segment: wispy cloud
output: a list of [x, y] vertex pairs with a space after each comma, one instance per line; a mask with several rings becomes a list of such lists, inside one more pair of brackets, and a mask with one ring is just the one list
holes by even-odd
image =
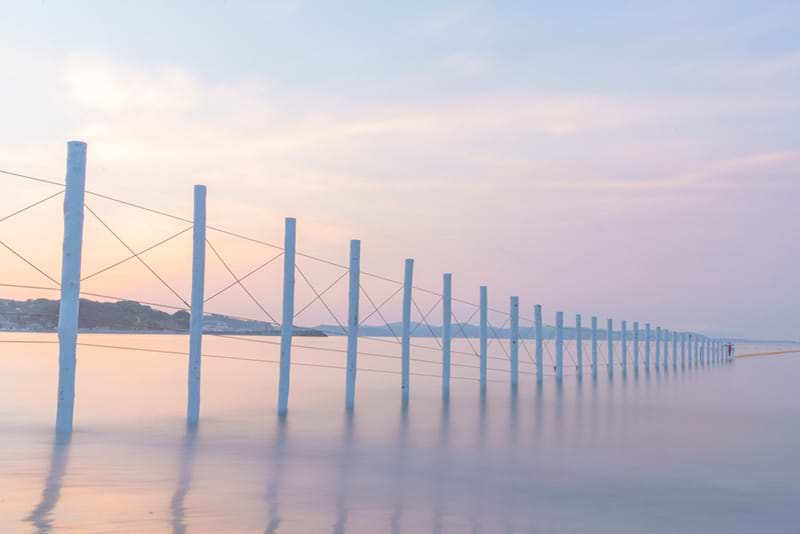
[[[766, 190], [777, 185], [763, 177], [799, 171], [800, 151], [789, 143], [753, 142], [746, 129], [750, 117], [779, 117], [797, 107], [792, 95], [770, 89], [768, 99], [756, 90], [718, 94], [618, 90], [589, 87], [560, 92], [522, 84], [481, 85], [479, 89], [427, 94], [350, 94], [322, 86], [293, 87], [259, 75], [208, 77], [182, 64], [156, 65], [122, 61], [100, 53], [71, 53], [59, 61], [35, 62], [40, 68], [28, 71], [23, 61], [12, 62], [7, 72], [10, 79], [28, 77], [28, 84], [56, 88], [46, 97], [14, 93], [14, 103], [39, 137], [3, 136], [0, 149], [3, 164], [57, 178], [63, 175], [63, 140], [77, 137], [89, 141], [91, 188], [141, 200], [171, 212], [190, 213], [190, 186], [198, 181], [210, 185], [210, 210], [218, 224], [275, 241], [283, 215], [302, 215], [303, 249], [320, 253], [344, 251], [348, 237], [362, 237], [375, 254], [375, 270], [393, 270], [395, 257], [426, 250], [426, 261], [437, 267], [455, 262], [467, 264], [465, 276], [491, 276], [490, 256], [502, 253], [521, 266], [531, 262], [530, 247], [508, 245], [526, 242], [535, 231], [539, 248], [556, 256], [564, 245], [575, 251], [594, 249], [605, 237], [598, 228], [634, 243], [638, 239], [670, 239], [661, 226], [693, 233], [701, 223], [674, 210], [698, 197], [735, 196], [735, 190]], [[463, 77], [480, 79], [497, 68], [497, 56], [444, 51], [440, 65]], [[449, 12], [423, 26], [430, 32], [458, 32], [471, 25], [472, 10]], [[538, 275], [551, 279], [570, 271], [571, 264], [537, 259]], [[767, 75], [793, 72], [795, 58], [789, 55], [757, 68]], [[441, 229], [455, 246], [439, 251], [433, 229]], [[144, 223], [121, 219], [116, 223], [136, 234]], [[631, 279], [643, 275], [632, 266], [613, 266]], [[474, 261], [474, 249], [483, 250], [481, 260]]]
[[97, 111], [109, 114], [134, 113], [184, 113], [194, 110], [198, 103], [199, 83], [186, 72], [177, 68], [160, 68], [154, 71], [146, 72], [113, 61], [106, 57], [94, 55], [72, 55], [67, 59], [63, 69], [62, 80], [75, 102], [90, 111]]

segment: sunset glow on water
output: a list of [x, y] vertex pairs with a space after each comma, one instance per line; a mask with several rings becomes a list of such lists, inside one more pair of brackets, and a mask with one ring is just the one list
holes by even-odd
[[[743, 532], [765, 527], [769, 532], [791, 532], [794, 504], [800, 496], [800, 471], [783, 460], [800, 446], [800, 431], [784, 422], [800, 409], [793, 386], [800, 377], [800, 361], [793, 355], [740, 359], [732, 365], [705, 366], [697, 369], [616, 373], [614, 380], [568, 377], [560, 390], [549, 376], [538, 392], [533, 376], [523, 374], [517, 396], [511, 394], [504, 371], [491, 371], [487, 397], [482, 400], [476, 380], [454, 380], [450, 405], [441, 404], [439, 379], [412, 375], [411, 401], [405, 414], [400, 406], [399, 375], [360, 372], [355, 416], [347, 418], [343, 409], [343, 370], [299, 366], [293, 369], [290, 415], [282, 425], [275, 417], [276, 365], [208, 358], [203, 363], [202, 423], [196, 434], [185, 432], [185, 357], [85, 347], [80, 349], [76, 428], [69, 444], [55, 444], [52, 431], [57, 352], [54, 345], [5, 345], [0, 367], [0, 494], [0, 520], [14, 530], [105, 532], [464, 532]], [[186, 350], [184, 336], [83, 335], [81, 343]], [[210, 338], [207, 352], [247, 354], [241, 342]], [[297, 361], [342, 363], [339, 354], [323, 362], [324, 354], [297, 350]], [[272, 359], [277, 352], [252, 343], [251, 356]], [[3, 334], [4, 339], [54, 339], [49, 335]], [[344, 340], [324, 337], [310, 341], [334, 348]], [[391, 369], [396, 360], [374, 364], [365, 357], [363, 364]], [[384, 343], [364, 341], [366, 350], [384, 350]], [[413, 363], [412, 372], [423, 374], [425, 364]], [[740, 353], [765, 349], [741, 346]]]

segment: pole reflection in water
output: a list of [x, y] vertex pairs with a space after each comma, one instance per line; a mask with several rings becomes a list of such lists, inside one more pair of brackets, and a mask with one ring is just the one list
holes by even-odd
[[554, 385], [555, 395], [553, 400], [554, 404], [554, 417], [553, 421], [555, 440], [556, 447], [560, 449], [563, 444], [565, 431], [564, 426], [564, 383], [555, 382]]
[[448, 484], [447, 483], [449, 473], [450, 423], [450, 405], [449, 398], [443, 398], [441, 405], [440, 426], [438, 446], [436, 461], [437, 468], [434, 471], [434, 495], [433, 526], [432, 530], [434, 534], [441, 534], [444, 528], [445, 504]]
[[544, 396], [544, 386], [542, 382], [537, 382], [535, 392], [536, 396], [534, 406], [534, 435], [536, 443], [541, 442], [544, 430], [543, 418]]
[[68, 462], [72, 437], [71, 433], [55, 433], [48, 473], [39, 503], [24, 520], [34, 526], [36, 532], [43, 534], [53, 532], [53, 520], [52, 513], [58, 503]]
[[582, 380], [579, 379], [576, 383], [575, 398], [575, 419], [573, 427], [575, 430], [576, 437], [579, 443], [583, 443], [585, 439], [585, 429], [583, 423], [583, 411], [584, 405], [583, 392], [584, 386]]
[[280, 515], [280, 486], [287, 459], [287, 434], [288, 430], [287, 425], [287, 418], [278, 416], [276, 432], [271, 458], [271, 467], [268, 479], [266, 495], [267, 507], [267, 525], [265, 529], [265, 534], [270, 534], [277, 533], [281, 522]]
[[395, 469], [392, 475], [395, 481], [393, 498], [394, 500], [393, 512], [391, 518], [391, 533], [398, 534], [401, 532], [402, 520], [404, 512], [404, 503], [406, 487], [406, 469], [408, 450], [408, 427], [409, 407], [408, 403], [402, 403], [400, 418], [400, 427], [396, 445], [397, 449], [397, 454], [395, 464]]
[[193, 473], [194, 459], [196, 454], [197, 442], [197, 435], [198, 431], [196, 426], [187, 427], [181, 449], [181, 457], [179, 465], [179, 472], [176, 487], [170, 502], [171, 522], [172, 531], [176, 534], [183, 534], [187, 531], [186, 518], [186, 510], [185, 501], [191, 487]]
[[512, 448], [510, 452], [515, 455], [519, 440], [519, 392], [517, 387], [513, 387], [510, 389], [509, 412], [509, 443]]
[[475, 501], [471, 509], [472, 511], [470, 521], [473, 532], [480, 533], [486, 495], [485, 494], [486, 466], [489, 462], [485, 461], [488, 455], [486, 443], [487, 439], [487, 391], [483, 388], [480, 392], [479, 403], [479, 411], [477, 445], [477, 456], [481, 461], [474, 462], [473, 466], [474, 478], [474, 491], [472, 495]]
[[353, 439], [354, 429], [354, 412], [347, 411], [345, 415], [342, 447], [339, 453], [339, 458], [337, 470], [336, 495], [336, 518], [333, 527], [334, 534], [344, 534], [346, 530], [348, 514], [347, 496], [350, 490], [350, 475], [354, 465], [354, 443]]

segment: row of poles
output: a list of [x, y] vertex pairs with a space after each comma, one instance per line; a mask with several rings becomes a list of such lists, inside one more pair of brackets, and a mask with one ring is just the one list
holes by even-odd
[[[64, 230], [58, 334], [59, 340], [59, 374], [56, 431], [69, 433], [73, 427], [76, 362], [87, 147], [84, 142], [68, 142], [66, 185], [64, 204]], [[206, 187], [197, 184], [194, 188], [193, 242], [188, 381], [187, 425], [196, 428], [200, 415], [201, 354], [203, 338], [204, 294], [206, 247]], [[289, 401], [295, 286], [296, 220], [288, 217], [285, 221], [282, 307], [277, 411], [280, 417], [287, 414]], [[655, 368], [668, 367], [670, 335], [672, 339], [672, 365], [677, 368], [679, 342], [681, 367], [701, 364], [707, 361], [731, 361], [734, 347], [731, 343], [689, 333], [670, 332], [657, 327], [655, 337]], [[350, 241], [346, 364], [345, 409], [354, 411], [357, 373], [361, 247], [359, 239]], [[401, 392], [403, 405], [409, 402], [412, 322], [411, 317], [414, 259], [406, 259], [403, 281], [401, 344]], [[452, 274], [446, 272], [443, 276], [442, 305], [442, 394], [446, 399], [450, 395], [452, 330]], [[511, 296], [510, 301], [510, 383], [515, 389], [519, 382], [520, 308], [518, 296]], [[488, 289], [481, 285], [479, 304], [480, 331], [479, 356], [480, 387], [483, 392], [487, 388], [488, 332]], [[559, 383], [564, 379], [564, 335], [563, 312], [556, 312], [554, 376]], [[535, 305], [534, 318], [537, 383], [542, 383], [544, 375], [542, 307]], [[598, 376], [598, 347], [600, 336], [597, 317], [591, 317], [591, 368], [594, 379]], [[576, 315], [575, 332], [577, 351], [576, 369], [579, 377], [583, 374], [583, 332], [580, 315]], [[609, 318], [606, 331], [608, 372], [611, 377], [614, 371], [613, 321]], [[628, 334], [626, 321], [621, 322], [621, 367], [624, 373], [628, 363]], [[646, 323], [644, 331], [644, 367], [649, 370], [651, 362], [651, 325]], [[639, 368], [639, 322], [633, 322], [633, 368]]]

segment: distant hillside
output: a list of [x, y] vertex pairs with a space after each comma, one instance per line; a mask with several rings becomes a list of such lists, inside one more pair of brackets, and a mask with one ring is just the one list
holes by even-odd
[[[364, 336], [381, 337], [387, 337], [400, 336], [402, 324], [398, 322], [389, 324], [391, 330], [385, 325], [360, 325], [359, 334]], [[453, 323], [451, 327], [452, 338], [461, 338], [465, 337], [476, 338], [480, 336], [480, 325], [467, 324], [459, 325]], [[412, 322], [413, 337], [432, 337], [431, 330], [437, 338], [442, 336], [442, 327], [434, 325], [428, 326], [423, 323]], [[489, 329], [489, 337], [510, 338], [510, 327], [503, 328], [496, 327]], [[342, 329], [337, 325], [320, 325], [315, 327], [330, 335], [343, 335]], [[533, 338], [533, 327], [529, 325], [520, 326], [520, 336], [527, 338]], [[544, 325], [543, 330], [544, 338], [555, 338], [555, 330], [554, 326]], [[576, 331], [574, 328], [564, 328], [565, 339], [574, 339]], [[598, 332], [598, 339], [605, 339], [605, 332]], [[589, 339], [590, 330], [584, 330], [585, 339]]]
[[[133, 301], [101, 302], [81, 298], [79, 316], [79, 330], [85, 332], [133, 332], [188, 333], [190, 313], [180, 310], [170, 314]], [[57, 328], [59, 308], [59, 301], [44, 299], [30, 299], [22, 301], [6, 299], [0, 299], [0, 331], [52, 332]], [[249, 335], [279, 335], [279, 328], [266, 322], [238, 319], [223, 315], [212, 314], [204, 317], [204, 332]], [[325, 336], [326, 334], [317, 329], [295, 327], [294, 336]]]
[[[359, 334], [363, 336], [380, 337], [388, 337], [401, 336], [401, 322], [389, 323], [391, 330], [385, 325], [360, 325]], [[479, 325], [468, 324], [459, 326], [453, 322], [451, 329], [452, 337], [457, 338], [469, 337], [480, 338], [480, 329]], [[428, 326], [423, 323], [412, 322], [413, 337], [432, 337], [431, 330], [437, 338], [442, 336], [442, 327], [435, 325]], [[504, 328], [495, 327], [489, 329], [489, 338], [496, 337], [507, 340], [510, 336], [510, 328]], [[735, 339], [734, 342], [745, 343], [798, 344], [798, 341], [786, 340], [753, 340]], [[337, 325], [324, 324], [314, 327], [330, 335], [344, 335], [341, 328]], [[534, 331], [532, 325], [520, 325], [520, 337], [527, 339], [534, 339]], [[555, 327], [551, 325], [543, 325], [543, 339], [555, 339]], [[577, 329], [573, 327], [564, 327], [564, 340], [575, 340], [577, 336]], [[581, 331], [583, 340], [588, 342], [591, 338], [591, 329], [583, 327]], [[598, 340], [607, 340], [607, 332], [604, 325], [597, 332]], [[616, 341], [621, 339], [621, 330], [613, 330], [613, 337]], [[627, 332], [628, 341], [633, 341], [633, 332], [630, 326]], [[639, 338], [643, 343], [645, 338], [644, 328], [639, 329]], [[655, 342], [656, 330], [651, 329], [651, 340]]]

